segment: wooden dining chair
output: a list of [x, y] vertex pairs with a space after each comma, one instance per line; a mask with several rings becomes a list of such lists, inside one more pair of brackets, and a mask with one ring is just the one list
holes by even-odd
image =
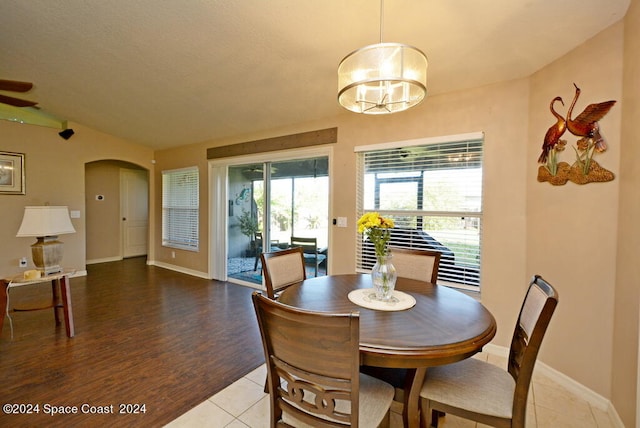
[[272, 300], [276, 298], [277, 292], [291, 285], [306, 279], [306, 273], [302, 248], [296, 247], [272, 252], [262, 253], [260, 254], [267, 294]]
[[390, 411], [394, 393], [392, 386], [369, 376], [359, 374], [359, 312], [341, 314], [310, 311], [282, 304], [255, 291], [252, 296], [263, 344], [268, 376], [268, 388], [270, 404], [270, 426], [317, 427], [376, 427], [389, 425]]
[[304, 259], [310, 261], [313, 265], [315, 270], [313, 276], [318, 277], [319, 265], [326, 260], [326, 255], [319, 252], [317, 244], [317, 238], [313, 237], [297, 237], [291, 236], [291, 247], [300, 247], [303, 249], [303, 253]]
[[411, 248], [390, 247], [392, 258], [392, 263], [396, 269], [397, 276], [429, 282], [434, 284], [437, 282], [441, 253], [437, 251]]
[[470, 358], [453, 364], [429, 368], [420, 394], [421, 402], [422, 423], [425, 428], [431, 415], [431, 425], [437, 428], [439, 413], [447, 413], [496, 427], [514, 427], [523, 428], [525, 424], [527, 400], [531, 378], [541, 343], [558, 302], [558, 292], [540, 276], [536, 275], [531, 281], [519, 314], [511, 341], [507, 370], [474, 358]]
[[254, 271], [258, 271], [258, 262], [260, 259], [260, 254], [264, 251], [270, 252], [280, 250], [279, 245], [280, 245], [279, 241], [274, 239], [270, 240], [270, 244], [265, 248], [263, 244], [263, 236], [262, 232], [254, 232], [254, 238], [253, 247], [255, 252]]
[[254, 235], [253, 248], [255, 252], [254, 271], [258, 271], [258, 263], [260, 259], [260, 255], [263, 251], [263, 240], [262, 233], [260, 232], [255, 232]]

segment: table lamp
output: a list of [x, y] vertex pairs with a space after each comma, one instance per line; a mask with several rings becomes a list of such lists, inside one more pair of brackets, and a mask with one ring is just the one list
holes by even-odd
[[38, 241], [31, 246], [34, 265], [46, 275], [63, 271], [60, 264], [63, 257], [63, 243], [58, 240], [58, 235], [72, 233], [76, 232], [71, 222], [67, 206], [26, 206], [22, 222], [16, 237], [36, 237]]

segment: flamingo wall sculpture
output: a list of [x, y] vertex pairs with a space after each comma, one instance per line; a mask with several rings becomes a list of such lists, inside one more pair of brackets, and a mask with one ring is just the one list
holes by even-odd
[[[542, 146], [542, 152], [538, 159], [539, 163], [545, 165], [538, 168], [538, 181], [547, 181], [555, 185], [564, 184], [570, 180], [578, 184], [609, 181], [613, 180], [614, 174], [603, 168], [592, 159], [594, 154], [604, 152], [608, 146], [600, 131], [599, 121], [609, 112], [616, 102], [612, 100], [588, 105], [576, 118], [572, 118], [573, 110], [581, 93], [580, 89], [574, 82], [575, 92], [574, 96], [565, 118], [554, 109], [555, 102], [564, 103], [561, 97], [557, 96], [550, 101], [549, 109], [557, 121], [546, 132]], [[576, 161], [571, 165], [565, 162], [558, 162], [557, 154], [564, 149], [566, 141], [561, 139], [566, 130], [579, 138], [574, 149], [576, 154]]]
[[595, 104], [590, 104], [574, 119], [571, 118], [574, 107], [581, 92], [580, 88], [574, 82], [575, 94], [572, 103], [568, 110], [566, 119], [567, 127], [572, 134], [581, 137], [593, 139], [595, 143], [595, 149], [599, 152], [604, 152], [607, 148], [607, 143], [600, 133], [598, 121], [606, 115], [616, 102], [612, 100]]
[[539, 163], [545, 163], [547, 162], [550, 150], [554, 149], [560, 140], [560, 138], [566, 131], [567, 127], [565, 118], [555, 111], [554, 104], [557, 100], [564, 105], [562, 98], [558, 96], [552, 100], [549, 107], [552, 114], [556, 117], [557, 121], [554, 125], [549, 128], [545, 135], [542, 147], [542, 152], [538, 160]]

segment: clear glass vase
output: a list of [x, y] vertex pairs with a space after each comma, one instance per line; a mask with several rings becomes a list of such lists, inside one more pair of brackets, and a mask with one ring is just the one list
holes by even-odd
[[396, 270], [391, 261], [392, 256], [390, 255], [376, 256], [377, 260], [371, 271], [372, 280], [377, 301], [388, 301], [392, 299], [394, 289], [397, 277]]

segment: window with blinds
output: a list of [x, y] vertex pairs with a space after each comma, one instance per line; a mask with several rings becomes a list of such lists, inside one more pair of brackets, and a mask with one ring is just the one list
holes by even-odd
[[199, 210], [199, 175], [197, 167], [172, 170], [162, 172], [162, 246], [197, 251], [199, 246], [199, 226], [198, 222]]
[[[483, 139], [482, 134], [465, 134], [469, 139], [450, 141], [440, 139], [434, 143], [414, 141], [408, 146], [376, 149], [376, 147], [356, 148], [358, 159], [358, 217], [366, 212], [377, 211], [383, 216], [392, 218], [396, 224], [391, 233], [390, 246], [435, 250], [442, 252], [438, 282], [479, 288], [481, 258], [482, 198], [482, 171]], [[373, 245], [358, 233], [357, 242], [357, 267], [359, 271], [369, 271], [375, 262]]]

